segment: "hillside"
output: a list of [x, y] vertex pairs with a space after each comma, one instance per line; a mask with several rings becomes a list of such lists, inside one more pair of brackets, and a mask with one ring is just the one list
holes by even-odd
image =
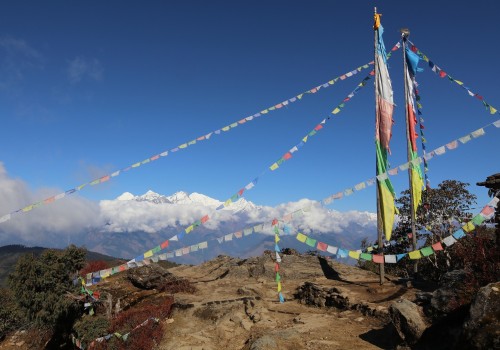
[[[0, 287], [6, 286], [8, 275], [12, 272], [19, 257], [24, 254], [33, 254], [36, 256], [40, 255], [43, 251], [50, 248], [38, 247], [28, 247], [21, 245], [7, 245], [0, 247]], [[108, 262], [112, 266], [120, 264], [122, 260], [106, 255], [91, 251], [87, 251], [86, 261], [95, 261], [100, 260]]]

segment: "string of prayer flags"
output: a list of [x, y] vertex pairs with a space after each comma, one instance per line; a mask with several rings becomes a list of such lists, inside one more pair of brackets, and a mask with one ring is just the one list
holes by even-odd
[[[356, 260], [372, 261], [375, 263], [390, 263], [394, 264], [398, 262], [402, 259], [407, 256], [412, 260], [416, 260], [433, 255], [435, 252], [444, 250], [442, 244], [443, 243], [448, 247], [452, 245], [462, 238], [466, 236], [465, 232], [469, 232], [475, 229], [476, 227], [472, 220], [463, 225], [452, 234], [444, 238], [440, 241], [413, 251], [397, 254], [383, 255], [385, 254], [372, 254], [374, 246], [366, 248], [367, 252], [363, 252], [360, 250], [348, 250], [343, 248], [332, 246], [326, 243], [318, 241], [302, 233], [297, 233], [296, 238], [298, 241], [311, 246], [310, 243], [317, 242], [316, 248], [320, 251], [325, 251], [337, 256], [337, 258], [345, 258], [349, 257]], [[481, 213], [484, 212], [486, 208], [495, 208], [500, 200], [495, 197], [483, 208], [480, 214], [477, 215], [473, 218], [481, 217]], [[488, 214], [491, 209], [487, 209]]]
[[415, 51], [424, 61], [428, 62], [429, 66], [431, 70], [442, 78], [448, 77], [450, 82], [455, 82], [459, 86], [465, 90], [466, 90], [469, 96], [474, 97], [478, 100], [481, 101], [486, 110], [492, 115], [498, 113], [500, 114], [496, 108], [492, 106], [484, 100], [483, 96], [480, 95], [471, 91], [471, 89], [465, 85], [462, 81], [455, 79], [448, 73], [439, 67], [432, 61], [412, 43], [413, 47], [415, 47]]
[[[10, 220], [14, 214], [22, 213], [28, 212], [43, 204], [50, 204], [67, 196], [81, 190], [87, 185], [93, 186], [108, 181], [112, 178], [122, 174], [132, 169], [140, 167], [140, 166], [157, 160], [163, 157], [167, 157], [169, 153], [175, 153], [181, 149], [185, 149], [195, 144], [199, 141], [209, 140], [213, 134], [220, 135], [222, 131], [226, 132], [240, 125], [253, 120], [269, 112], [287, 105], [301, 99], [304, 94], [314, 94], [322, 88], [326, 88], [334, 84], [341, 78], [339, 76], [304, 92], [266, 109], [216, 130], [200, 136], [190, 141], [182, 143], [178, 146], [154, 155], [143, 160], [116, 171], [111, 174], [103, 176], [54, 196], [52, 196], [36, 203], [31, 204], [5, 215], [0, 218], [0, 223]], [[357, 67], [356, 69], [342, 75], [344, 79], [353, 75], [357, 72], [367, 68], [375, 63], [372, 61], [367, 64]]]
[[[372, 178], [356, 185], [352, 188], [348, 188], [342, 191], [329, 196], [321, 200], [321, 205], [326, 205], [330, 204], [335, 200], [340, 200], [345, 196], [353, 194], [354, 190], [359, 191], [367, 187], [362, 185], [363, 183], [369, 186], [373, 185], [378, 178], [381, 181], [385, 180], [390, 176], [388, 175], [394, 176], [400, 173], [394, 169], [398, 168], [403, 171], [408, 169], [411, 163], [417, 165], [423, 162], [425, 164], [436, 156], [440, 156], [446, 153], [446, 149], [453, 150], [458, 147], [458, 141], [464, 144], [473, 139], [472, 138], [471, 134], [459, 138], [439, 147], [432, 151], [427, 153], [423, 156], [415, 159], [410, 162], [404, 163], [396, 167], [391, 169], [385, 173], [376, 176], [376, 178]], [[495, 126], [496, 128], [500, 128], [500, 119], [494, 122], [484, 126], [475, 132], [475, 136], [477, 137], [485, 135], [485, 129], [491, 125]]]

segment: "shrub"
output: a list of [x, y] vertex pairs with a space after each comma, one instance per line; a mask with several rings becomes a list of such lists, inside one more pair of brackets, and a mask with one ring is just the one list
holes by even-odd
[[[119, 314], [112, 322], [110, 333], [118, 332], [122, 335], [130, 332], [128, 339], [125, 341], [113, 337], [108, 344], [108, 349], [117, 350], [139, 350], [152, 349], [155, 345], [160, 343], [164, 332], [162, 323], [153, 321], [151, 318], [157, 318], [162, 319], [170, 316], [173, 303], [173, 297], [167, 297], [154, 304], [151, 303], [140, 305], [132, 309], [127, 310]], [[149, 321], [144, 325], [139, 327], [145, 320]]]
[[75, 336], [85, 344], [88, 344], [97, 338], [108, 334], [107, 330], [111, 325], [109, 321], [105, 316], [101, 315], [95, 316], [85, 316], [75, 322], [73, 328], [75, 332]]

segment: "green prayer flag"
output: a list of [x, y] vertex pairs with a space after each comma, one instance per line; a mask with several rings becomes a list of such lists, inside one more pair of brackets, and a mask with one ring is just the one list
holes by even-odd
[[317, 240], [316, 242], [316, 240], [309, 237], [307, 237], [306, 241], [304, 242], [308, 245], [312, 247], [315, 247], [316, 245]]
[[472, 220], [473, 223], [477, 226], [481, 225], [485, 219], [484, 217], [479, 214], [475, 216], [474, 216]]
[[360, 258], [367, 261], [371, 261], [372, 259], [372, 254], [365, 253], [361, 253]]
[[431, 246], [426, 246], [428, 247], [425, 247], [421, 249], [420, 250], [421, 254], [424, 256], [429, 256], [435, 253], [434, 252], [434, 251]]

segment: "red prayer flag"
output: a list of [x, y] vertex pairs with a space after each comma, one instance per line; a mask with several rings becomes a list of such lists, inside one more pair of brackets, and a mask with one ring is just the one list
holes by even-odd
[[384, 255], [382, 254], [373, 254], [373, 262], [376, 263], [384, 263]]
[[321, 251], [326, 251], [328, 247], [328, 245], [322, 242], [318, 242], [317, 245], [317, 249]]
[[443, 249], [441, 242], [438, 242], [434, 244], [433, 243], [432, 247], [434, 251], [444, 250]]
[[323, 128], [324, 127], [320, 124], [319, 124], [313, 129], [317, 131]]
[[447, 74], [442, 69], [439, 73], [440, 77], [442, 78], [446, 77]]
[[168, 247], [169, 245], [169, 241], [167, 240], [160, 244], [161, 249], [164, 249]]
[[44, 200], [44, 203], [51, 203], [55, 201], [55, 197], [54, 196], [49, 198], [48, 198]]
[[243, 188], [239, 190], [241, 191], [238, 192], [239, 197], [240, 195], [241, 197], [245, 189]]
[[292, 158], [292, 154], [289, 152], [287, 153], [283, 156], [283, 159], [287, 160], [291, 158]]
[[277, 219], [273, 219], [272, 223], [272, 227], [273, 226], [278, 224], [278, 220]]
[[202, 224], [203, 224], [209, 220], [209, 216], [207, 215], [205, 215], [205, 216], [200, 219], [202, 220], [200, 220]]
[[275, 272], [277, 272], [279, 271], [279, 264], [277, 263], [275, 263], [275, 270], [274, 268]]

